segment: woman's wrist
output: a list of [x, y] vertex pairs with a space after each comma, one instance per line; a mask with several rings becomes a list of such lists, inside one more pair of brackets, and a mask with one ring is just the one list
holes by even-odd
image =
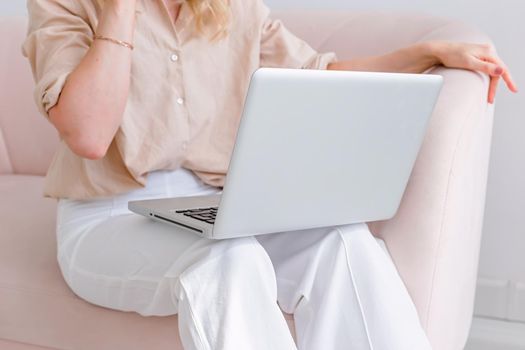
[[421, 54], [424, 60], [428, 63], [429, 67], [436, 65], [442, 64], [442, 59], [443, 43], [439, 41], [428, 41], [420, 43], [421, 47]]
[[330, 63], [326, 68], [330, 70], [357, 70], [372, 71], [393, 72], [420, 73], [425, 71], [435, 65], [442, 64], [440, 53], [442, 49], [440, 42], [429, 41], [416, 44], [384, 55], [360, 58], [347, 61], [341, 61]]
[[133, 0], [128, 2], [127, 4], [121, 1], [111, 1], [105, 0], [103, 11], [98, 25], [96, 31], [96, 35], [98, 35], [110, 38], [127, 42], [133, 45], [133, 37], [135, 22], [135, 1]]
[[109, 12], [112, 17], [134, 18], [135, 16], [136, 4], [136, 0], [118, 1], [111, 1], [105, 0], [103, 11], [107, 13]]

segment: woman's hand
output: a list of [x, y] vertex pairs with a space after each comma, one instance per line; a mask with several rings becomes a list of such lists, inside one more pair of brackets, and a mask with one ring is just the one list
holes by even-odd
[[330, 63], [326, 68], [330, 70], [343, 70], [412, 73], [421, 73], [435, 65], [441, 64], [447, 67], [467, 69], [483, 72], [490, 76], [490, 82], [488, 96], [488, 102], [493, 103], [499, 80], [502, 78], [512, 92], [517, 92], [517, 87], [513, 80], [507, 67], [499, 57], [492, 46], [487, 44], [474, 44], [445, 41], [425, 41], [382, 55], [356, 58], [349, 60]]
[[431, 50], [440, 63], [446, 67], [455, 68], [460, 68], [478, 71], [488, 74], [490, 77], [490, 82], [488, 96], [488, 102], [493, 104], [499, 80], [503, 79], [509, 89], [513, 92], [517, 92], [518, 90], [505, 63], [499, 58], [493, 46], [486, 44], [474, 44], [445, 41], [430, 41]]

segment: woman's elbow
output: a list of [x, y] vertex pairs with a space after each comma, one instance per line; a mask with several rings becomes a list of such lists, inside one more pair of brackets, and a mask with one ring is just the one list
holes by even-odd
[[106, 155], [109, 145], [100, 141], [94, 140], [87, 135], [72, 135], [65, 133], [61, 134], [61, 135], [65, 142], [72, 152], [80, 157], [85, 158], [91, 160], [98, 160], [102, 158]]
[[49, 118], [51, 122], [55, 127], [64, 141], [73, 153], [74, 153], [80, 157], [92, 160], [97, 160], [103, 158], [106, 154], [110, 143], [101, 139], [101, 135], [96, 134], [101, 130], [85, 125], [79, 126], [70, 123], [70, 119], [63, 117], [58, 109], [54, 107], [49, 110]]

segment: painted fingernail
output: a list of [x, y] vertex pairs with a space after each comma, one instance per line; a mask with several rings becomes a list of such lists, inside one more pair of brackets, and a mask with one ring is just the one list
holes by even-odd
[[495, 74], [498, 75], [502, 74], [503, 73], [503, 69], [501, 67], [497, 67], [495, 70]]

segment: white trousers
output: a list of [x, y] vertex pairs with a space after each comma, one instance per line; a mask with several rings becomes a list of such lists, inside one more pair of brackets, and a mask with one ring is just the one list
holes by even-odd
[[[113, 309], [136, 312], [142, 315], [169, 315], [178, 313], [181, 340], [185, 349], [230, 350], [244, 349], [263, 350], [297, 349], [306, 350], [357, 349], [424, 350], [430, 347], [411, 299], [393, 263], [364, 223], [216, 241], [202, 238], [190, 232], [131, 213], [126, 207], [129, 200], [215, 193], [219, 190], [204, 184], [190, 171], [182, 168], [174, 171], [161, 170], [149, 173], [147, 186], [121, 195], [87, 200], [59, 199], [57, 218], [58, 260], [64, 278], [75, 294], [91, 303]], [[295, 344], [280, 309], [294, 315], [297, 343]]]

